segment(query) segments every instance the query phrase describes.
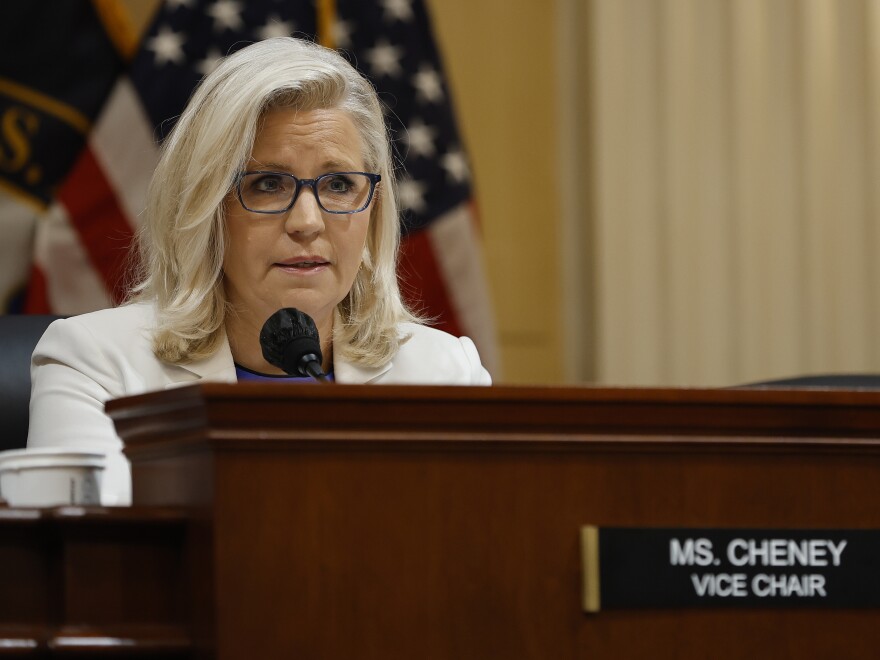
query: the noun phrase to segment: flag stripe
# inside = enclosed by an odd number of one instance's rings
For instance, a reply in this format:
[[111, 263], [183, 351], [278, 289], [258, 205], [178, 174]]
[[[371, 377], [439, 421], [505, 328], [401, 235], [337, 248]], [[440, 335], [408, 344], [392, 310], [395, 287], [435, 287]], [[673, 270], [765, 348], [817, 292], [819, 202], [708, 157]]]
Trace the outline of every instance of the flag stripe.
[[65, 208], [72, 224], [79, 234], [82, 242], [95, 268], [103, 280], [115, 303], [121, 302], [125, 298], [126, 269], [129, 249], [133, 236], [133, 231], [102, 169], [95, 158], [91, 148], [87, 147], [81, 154], [70, 175], [59, 190], [58, 199]]
[[49, 303], [46, 278], [41, 268], [34, 264], [31, 269], [31, 273], [29, 278], [27, 291], [23, 305], [22, 312], [28, 314], [49, 314], [54, 312]]
[[95, 269], [78, 233], [71, 224], [70, 219], [63, 204], [56, 203], [43, 215], [38, 224], [35, 241], [35, 261], [44, 277], [43, 294], [53, 313], [67, 315], [105, 308], [112, 304], [107, 288]]
[[497, 378], [500, 374], [500, 361], [495, 340], [494, 318], [481, 247], [481, 240], [475, 218], [475, 204], [465, 203], [436, 219], [427, 229], [432, 249], [441, 278], [446, 284], [446, 288], [449, 293], [452, 310], [460, 321], [462, 329], [480, 348], [482, 361]]
[[409, 305], [417, 312], [435, 321], [435, 327], [457, 336], [462, 334], [459, 322], [454, 314], [449, 313], [452, 307], [447, 288], [436, 260], [429, 233], [425, 230], [408, 234], [402, 241], [399, 270], [403, 295]]
[[145, 207], [147, 187], [159, 158], [159, 150], [136, 91], [128, 77], [122, 77], [117, 83], [89, 138], [90, 145], [118, 200], [125, 212], [129, 224], [135, 227], [139, 225], [139, 218]]

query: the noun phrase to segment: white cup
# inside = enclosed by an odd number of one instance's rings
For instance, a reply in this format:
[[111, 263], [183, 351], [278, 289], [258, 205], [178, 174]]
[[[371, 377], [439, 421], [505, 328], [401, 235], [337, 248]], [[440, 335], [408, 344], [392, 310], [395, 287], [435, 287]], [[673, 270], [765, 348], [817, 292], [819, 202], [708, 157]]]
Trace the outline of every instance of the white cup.
[[30, 507], [41, 507], [65, 505], [101, 505], [101, 483], [106, 462], [105, 456], [102, 452], [75, 450], [51, 447], [26, 449], [0, 452], [0, 497], [11, 506]]

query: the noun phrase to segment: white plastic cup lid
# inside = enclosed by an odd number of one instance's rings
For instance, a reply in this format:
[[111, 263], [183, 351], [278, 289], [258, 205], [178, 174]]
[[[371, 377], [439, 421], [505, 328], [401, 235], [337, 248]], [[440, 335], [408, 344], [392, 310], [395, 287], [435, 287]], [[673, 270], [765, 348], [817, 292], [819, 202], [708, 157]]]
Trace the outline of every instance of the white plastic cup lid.
[[106, 464], [105, 454], [99, 451], [91, 450], [82, 450], [52, 447], [37, 447], [35, 448], [8, 450], [0, 453], [0, 472], [11, 470], [19, 470], [33, 468], [62, 467], [103, 469]]

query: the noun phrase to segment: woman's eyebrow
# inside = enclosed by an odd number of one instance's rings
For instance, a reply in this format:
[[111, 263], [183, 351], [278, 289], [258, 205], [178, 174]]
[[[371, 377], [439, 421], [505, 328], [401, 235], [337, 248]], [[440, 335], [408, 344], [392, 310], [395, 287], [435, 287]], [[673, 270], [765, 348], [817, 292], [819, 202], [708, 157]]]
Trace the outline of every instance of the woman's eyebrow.
[[[248, 169], [270, 170], [284, 172], [286, 173], [290, 171], [289, 164], [283, 164], [276, 162], [262, 162], [252, 159], [249, 164]], [[254, 167], [251, 167], [252, 163]]]
[[329, 160], [322, 163], [322, 169], [329, 171], [349, 171], [355, 168], [354, 164], [350, 161]]
[[[276, 171], [284, 173], [292, 173], [292, 168], [290, 163], [285, 164], [276, 162], [263, 162], [252, 160], [253, 168], [249, 165], [248, 169], [254, 170], [255, 169]], [[323, 172], [344, 171], [350, 171], [357, 170], [357, 167], [350, 161], [332, 160], [328, 160], [323, 162], [320, 168]]]

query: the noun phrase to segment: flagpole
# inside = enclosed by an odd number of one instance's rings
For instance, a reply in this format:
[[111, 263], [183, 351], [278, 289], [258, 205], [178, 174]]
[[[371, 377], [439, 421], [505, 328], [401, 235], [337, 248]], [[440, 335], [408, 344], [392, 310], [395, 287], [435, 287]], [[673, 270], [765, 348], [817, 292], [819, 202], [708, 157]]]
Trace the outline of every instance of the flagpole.
[[128, 63], [133, 59], [139, 44], [139, 35], [132, 22], [126, 7], [117, 0], [91, 0], [94, 8], [105, 28], [119, 55]]
[[336, 19], [336, 5], [335, 0], [318, 0], [317, 5], [317, 29], [319, 43], [325, 47], [332, 48], [336, 47], [334, 36], [334, 26]]

